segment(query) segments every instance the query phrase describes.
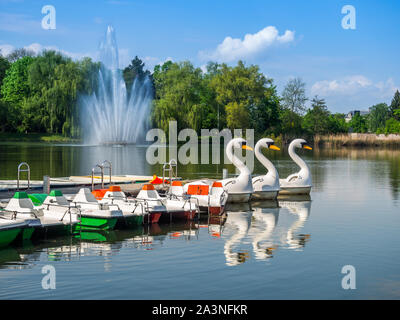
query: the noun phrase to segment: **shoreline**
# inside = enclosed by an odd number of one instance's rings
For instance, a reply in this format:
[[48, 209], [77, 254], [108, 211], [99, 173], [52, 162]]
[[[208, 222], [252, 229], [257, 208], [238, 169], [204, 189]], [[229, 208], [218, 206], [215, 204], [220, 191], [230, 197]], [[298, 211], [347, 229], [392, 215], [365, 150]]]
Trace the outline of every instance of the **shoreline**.
[[[400, 135], [396, 134], [392, 134], [386, 135], [382, 134], [362, 133], [347, 133], [349, 134], [325, 135], [316, 135], [312, 137], [304, 137], [313, 142], [315, 147], [374, 147], [379, 146], [379, 147], [400, 148]], [[82, 139], [67, 137], [55, 134], [37, 133], [30, 133], [26, 134], [18, 133], [0, 133], [0, 142], [29, 142], [52, 143], [82, 143]], [[278, 145], [287, 145], [286, 141], [290, 141], [295, 138], [289, 138], [289, 139], [278, 136], [274, 138]], [[201, 140], [205, 137], [199, 137], [199, 144], [201, 144]], [[186, 144], [183, 142], [177, 144], [180, 145]], [[222, 145], [223, 138], [221, 142]]]
[[25, 134], [21, 133], [0, 133], [0, 142], [27, 142], [62, 143], [76, 143], [83, 142], [79, 139], [77, 139], [55, 134], [37, 133], [29, 133]]

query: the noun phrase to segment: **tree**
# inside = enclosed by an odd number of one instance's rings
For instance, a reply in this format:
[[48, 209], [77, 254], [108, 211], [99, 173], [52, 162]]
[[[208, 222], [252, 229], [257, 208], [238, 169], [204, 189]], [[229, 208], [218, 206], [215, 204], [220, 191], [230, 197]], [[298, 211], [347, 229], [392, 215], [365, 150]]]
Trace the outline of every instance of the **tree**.
[[[276, 88], [273, 84], [272, 80], [265, 77], [259, 70], [258, 66], [252, 65], [248, 67], [241, 61], [234, 67], [228, 67], [225, 63], [216, 68], [216, 65], [209, 64], [208, 70], [213, 71], [213, 76], [210, 85], [216, 94], [215, 100], [226, 113], [226, 125], [232, 129], [236, 126], [243, 128], [252, 127], [258, 132], [263, 132], [278, 121], [279, 107], [279, 100], [276, 93]], [[238, 112], [235, 116], [234, 110]], [[238, 118], [235, 121], [234, 117]]]
[[284, 89], [282, 93], [282, 104], [284, 108], [288, 109], [293, 112], [298, 114], [302, 114], [305, 110], [305, 103], [308, 99], [305, 94], [305, 83], [299, 78], [296, 78], [289, 80]]
[[3, 81], [6, 75], [6, 71], [10, 68], [11, 65], [7, 59], [5, 58], [0, 54], [0, 88], [1, 88]]
[[151, 74], [149, 70], [143, 70], [145, 65], [142, 60], [137, 57], [139, 56], [135, 56], [135, 58], [131, 61], [130, 65], [123, 70], [123, 78], [124, 78], [127, 90], [128, 96], [129, 97], [131, 92], [133, 83], [136, 78], [139, 82], [143, 82], [146, 76], [151, 78]]
[[348, 132], [348, 126], [345, 120], [345, 114], [339, 113], [334, 113], [336, 114], [331, 114], [329, 117], [329, 133], [337, 134], [338, 133], [344, 133]]
[[330, 113], [328, 110], [324, 99], [320, 99], [316, 95], [311, 102], [311, 106], [312, 108], [308, 110], [306, 115], [304, 116], [303, 123], [304, 128], [311, 134], [323, 134], [329, 132], [329, 121]]
[[18, 60], [25, 57], [34, 57], [35, 55], [35, 53], [31, 50], [23, 48], [19, 48], [14, 50], [9, 54], [8, 53], [7, 58], [9, 62], [13, 63]]
[[400, 94], [399, 90], [396, 90], [395, 94], [391, 102], [389, 110], [390, 114], [390, 116], [395, 118], [396, 120], [400, 120]]
[[368, 128], [371, 132], [375, 132], [375, 134], [378, 130], [382, 131], [384, 130], [386, 121], [389, 117], [389, 108], [386, 103], [380, 103], [371, 107], [370, 112], [368, 116]]
[[350, 130], [353, 132], [360, 133], [366, 133], [367, 131], [367, 125], [365, 117], [361, 116], [360, 113], [355, 113], [355, 115], [354, 115], [349, 123]]
[[201, 128], [203, 113], [206, 109], [203, 103], [202, 94], [204, 91], [204, 85], [202, 76], [202, 72], [200, 68], [196, 68], [188, 61], [177, 63], [169, 61], [160, 66], [156, 66], [154, 70], [153, 76], [156, 94], [152, 114], [152, 121], [155, 126], [162, 129], [167, 132], [169, 125], [169, 121], [176, 120], [178, 124], [178, 130], [186, 128], [191, 128], [198, 130]]
[[35, 59], [29, 56], [22, 58], [13, 63], [9, 69], [7, 69], [5, 78], [3, 79], [3, 83], [1, 89], [1, 94], [4, 101], [9, 103], [13, 105], [17, 105], [23, 98], [28, 96], [30, 92], [30, 89], [28, 81], [28, 69], [34, 60]]

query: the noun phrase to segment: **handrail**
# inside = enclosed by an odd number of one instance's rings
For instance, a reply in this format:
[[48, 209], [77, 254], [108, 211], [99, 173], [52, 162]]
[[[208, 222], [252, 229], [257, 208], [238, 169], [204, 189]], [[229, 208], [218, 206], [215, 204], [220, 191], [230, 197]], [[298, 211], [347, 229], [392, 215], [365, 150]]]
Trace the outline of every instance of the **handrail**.
[[112, 165], [111, 161], [107, 160], [104, 160], [101, 165], [103, 167], [103, 171], [105, 169], [109, 169], [109, 183], [111, 186], [112, 182]]
[[[172, 183], [172, 179], [173, 175], [175, 175], [175, 179], [177, 179], [177, 162], [175, 159], [171, 159], [168, 163], [164, 163], [163, 166], [163, 176], [162, 183], [164, 188], [165, 186], [165, 173], [168, 172], [169, 174], [169, 180], [170, 184]], [[175, 170], [174, 172], [174, 168], [175, 166]]]
[[98, 166], [100, 168], [101, 172], [101, 181], [102, 189], [104, 189], [104, 169], [102, 165], [96, 164], [92, 169], [91, 177], [92, 187], [92, 191], [94, 191], [94, 178], [95, 170]]
[[[28, 190], [30, 189], [30, 168], [29, 164], [25, 162], [21, 162], [18, 166], [17, 175], [17, 191], [19, 191], [20, 171], [21, 172], [28, 172]], [[26, 166], [26, 169], [21, 169], [22, 166]]]

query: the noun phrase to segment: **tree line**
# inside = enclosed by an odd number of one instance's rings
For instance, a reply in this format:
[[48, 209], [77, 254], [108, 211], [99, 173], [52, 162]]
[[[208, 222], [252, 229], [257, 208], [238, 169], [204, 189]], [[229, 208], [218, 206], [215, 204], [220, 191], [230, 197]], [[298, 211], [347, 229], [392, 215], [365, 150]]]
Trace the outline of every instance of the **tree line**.
[[[146, 70], [142, 60], [136, 57], [125, 69], [120, 70], [125, 81], [129, 98], [133, 81], [136, 77], [140, 81], [149, 76], [154, 86], [154, 97], [150, 121], [153, 126], [168, 132], [168, 123], [172, 120], [177, 121], [178, 129], [191, 128], [200, 133], [200, 129], [225, 128], [253, 128], [257, 136], [306, 136], [311, 137], [317, 134], [332, 134], [352, 132], [400, 133], [400, 95], [397, 91], [390, 105], [381, 103], [371, 107], [368, 115], [364, 116], [356, 113], [349, 122], [345, 122], [345, 114], [330, 112], [324, 99], [317, 96], [310, 99], [310, 108], [305, 107], [309, 99], [305, 93], [305, 84], [300, 78], [290, 79], [280, 95], [273, 80], [262, 73], [257, 65], [248, 66], [241, 60], [234, 67], [209, 61], [205, 70], [197, 68], [189, 61], [177, 62], [168, 61], [160, 65], [155, 66], [153, 72]], [[53, 133], [71, 137], [79, 137], [81, 133], [79, 127], [79, 94], [90, 94], [97, 89], [97, 75], [102, 63], [94, 62], [89, 58], [74, 61], [55, 51], [45, 51], [38, 55], [24, 49], [17, 49], [6, 57], [0, 56], [0, 132], [36, 133]]]

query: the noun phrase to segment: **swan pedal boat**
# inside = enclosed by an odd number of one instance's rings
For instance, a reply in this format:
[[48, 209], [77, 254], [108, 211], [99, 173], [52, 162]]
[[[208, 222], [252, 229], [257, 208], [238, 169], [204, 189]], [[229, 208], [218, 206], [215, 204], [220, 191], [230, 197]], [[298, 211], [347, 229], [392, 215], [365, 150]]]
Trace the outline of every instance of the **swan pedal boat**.
[[274, 150], [280, 150], [280, 148], [275, 145], [273, 140], [269, 138], [263, 138], [258, 141], [255, 147], [255, 153], [256, 157], [267, 170], [268, 170], [266, 175], [254, 177], [253, 176], [252, 181], [254, 192], [252, 195], [252, 199], [257, 200], [272, 200], [277, 198], [280, 188], [279, 175], [274, 165], [261, 153], [261, 148], [264, 148]]
[[300, 171], [296, 173], [290, 175], [285, 179], [280, 179], [280, 189], [279, 195], [306, 195], [310, 193], [312, 186], [311, 172], [308, 166], [305, 161], [298, 156], [295, 151], [295, 148], [303, 149], [312, 150], [311, 146], [303, 139], [294, 139], [290, 144], [288, 149], [289, 151], [289, 155], [296, 164], [300, 167]]
[[246, 140], [242, 138], [235, 138], [230, 141], [227, 145], [226, 149], [226, 153], [228, 158], [232, 163], [240, 172], [239, 176], [232, 178], [220, 180], [222, 184], [224, 189], [228, 192], [228, 203], [238, 203], [249, 202], [251, 197], [254, 192], [251, 173], [248, 167], [236, 156], [234, 154], [233, 149], [243, 149], [253, 151], [251, 147], [247, 146]]

